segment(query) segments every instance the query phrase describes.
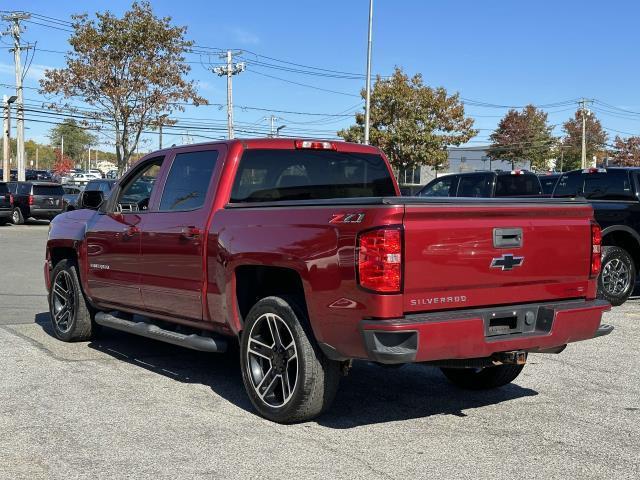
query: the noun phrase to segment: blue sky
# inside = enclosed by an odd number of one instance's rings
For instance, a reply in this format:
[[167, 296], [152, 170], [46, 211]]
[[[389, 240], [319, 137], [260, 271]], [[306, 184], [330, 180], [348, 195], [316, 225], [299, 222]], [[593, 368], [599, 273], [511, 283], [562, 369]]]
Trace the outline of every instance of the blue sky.
[[[628, 1], [481, 1], [374, 0], [373, 72], [386, 75], [398, 64], [411, 74], [421, 72], [429, 86], [443, 86], [465, 98], [496, 105], [552, 104], [585, 96], [621, 109], [640, 112], [640, 63], [638, 59], [640, 2]], [[188, 37], [203, 46], [242, 49], [282, 60], [334, 70], [364, 74], [365, 66], [368, 0], [282, 1], [248, 1], [152, 0], [156, 14], [172, 16], [176, 24], [188, 26]], [[270, 110], [335, 114], [355, 111], [361, 103], [358, 93], [364, 81], [294, 74], [251, 64], [251, 53], [247, 71], [234, 77], [234, 102], [239, 106], [263, 108], [267, 111], [238, 108], [234, 116], [246, 131], [264, 131], [269, 124], [262, 118], [271, 114]], [[130, 1], [21, 1], [20, 9], [68, 21], [72, 13], [91, 12], [108, 8], [119, 14], [130, 6]], [[273, 112], [278, 118], [277, 125], [287, 124], [282, 134], [303, 132], [327, 135], [350, 123], [350, 117], [330, 117]], [[214, 57], [190, 55], [188, 60], [193, 61], [192, 77], [200, 82], [200, 93], [214, 103], [226, 103], [226, 82], [201, 66]], [[594, 111], [613, 138], [617, 131], [640, 135], [640, 115], [633, 115], [595, 103]], [[67, 50], [67, 32], [29, 23], [23, 40], [37, 43], [40, 49]], [[471, 143], [482, 145], [507, 109], [469, 105], [466, 112], [474, 118], [481, 133]], [[25, 85], [35, 87], [44, 68], [63, 66], [63, 55], [37, 50]], [[179, 115], [223, 126], [226, 116], [224, 109], [211, 106], [192, 108]], [[12, 54], [5, 48], [0, 51], [0, 83], [14, 84]], [[548, 107], [550, 123], [559, 125], [573, 114], [574, 105]], [[51, 125], [28, 123], [27, 137], [43, 142]], [[284, 82], [260, 74], [276, 76], [345, 94], [332, 93]], [[33, 102], [44, 101], [37, 91], [27, 89], [24, 96]], [[165, 142], [182, 143], [183, 135], [172, 135]], [[154, 149], [158, 139], [149, 137], [147, 149]], [[2, 85], [2, 93], [11, 93], [11, 89]], [[225, 132], [206, 133], [217, 137]]]

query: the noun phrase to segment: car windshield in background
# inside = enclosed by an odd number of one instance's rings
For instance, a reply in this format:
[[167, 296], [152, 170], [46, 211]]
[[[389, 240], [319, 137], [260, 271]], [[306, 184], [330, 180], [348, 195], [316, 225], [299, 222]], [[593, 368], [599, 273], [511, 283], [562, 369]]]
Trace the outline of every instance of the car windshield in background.
[[542, 191], [539, 179], [536, 175], [517, 175], [498, 175], [496, 181], [495, 197], [535, 196], [540, 195]]
[[247, 150], [242, 156], [231, 196], [231, 202], [267, 202], [274, 201], [364, 197], [396, 196], [395, 188], [389, 171], [381, 155], [328, 151], [296, 150], [265, 150]]
[[33, 195], [56, 196], [60, 196], [64, 195], [64, 190], [62, 186], [56, 185], [33, 185]]

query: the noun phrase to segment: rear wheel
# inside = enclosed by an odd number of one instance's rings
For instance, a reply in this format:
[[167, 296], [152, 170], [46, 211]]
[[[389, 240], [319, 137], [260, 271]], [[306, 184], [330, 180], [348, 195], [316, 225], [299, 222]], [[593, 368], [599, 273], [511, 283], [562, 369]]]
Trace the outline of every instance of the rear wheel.
[[598, 279], [598, 297], [606, 300], [613, 305], [616, 306], [623, 304], [633, 292], [635, 286], [636, 272], [634, 261], [627, 251], [617, 246], [605, 246], [603, 248], [601, 273]]
[[53, 329], [55, 336], [61, 340], [68, 342], [89, 340], [94, 332], [93, 313], [91, 308], [86, 300], [82, 291], [76, 263], [70, 259], [63, 259], [54, 268], [51, 276], [52, 280], [49, 296], [50, 315]]
[[512, 382], [521, 372], [525, 365], [500, 365], [498, 366], [483, 368], [441, 368], [442, 373], [453, 383], [457, 386], [465, 389], [474, 390], [478, 390], [491, 389], [503, 386]]
[[253, 405], [262, 416], [270, 420], [281, 423], [288, 423], [309, 420], [323, 412], [332, 402], [338, 387], [340, 376], [339, 362], [329, 360], [318, 347], [311, 332], [306, 315], [291, 298], [268, 297], [259, 301], [248, 314], [240, 344], [243, 381], [247, 392]]
[[20, 225], [24, 224], [24, 218], [21, 209], [17, 207], [13, 210], [12, 217], [12, 223], [15, 225]]

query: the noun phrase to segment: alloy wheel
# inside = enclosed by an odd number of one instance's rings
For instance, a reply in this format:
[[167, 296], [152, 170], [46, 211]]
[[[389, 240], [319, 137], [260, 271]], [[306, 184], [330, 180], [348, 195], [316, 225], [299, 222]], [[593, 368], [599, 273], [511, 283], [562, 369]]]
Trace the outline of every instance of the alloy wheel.
[[248, 371], [248, 375], [254, 390], [260, 399], [267, 405], [275, 408], [284, 406], [292, 397], [298, 380], [298, 355], [292, 332], [284, 320], [276, 314], [266, 313], [259, 317], [253, 325], [249, 334], [246, 363]]
[[17, 224], [20, 222], [20, 214], [18, 210], [16, 208], [12, 213], [12, 223]]
[[624, 262], [617, 258], [613, 258], [604, 265], [601, 275], [602, 275], [602, 285], [607, 292], [612, 295], [617, 296], [625, 292], [631, 283], [631, 274], [629, 268]]
[[66, 271], [62, 269], [55, 278], [52, 288], [52, 312], [53, 320], [57, 328], [61, 333], [65, 333], [69, 331], [72, 325], [72, 321], [74, 313], [74, 289], [71, 275]]

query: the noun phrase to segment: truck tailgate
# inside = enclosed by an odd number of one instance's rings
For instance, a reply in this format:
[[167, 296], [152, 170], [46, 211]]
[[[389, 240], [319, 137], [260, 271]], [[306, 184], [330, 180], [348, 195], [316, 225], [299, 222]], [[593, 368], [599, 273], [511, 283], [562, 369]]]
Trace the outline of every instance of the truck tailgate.
[[408, 202], [405, 207], [404, 226], [405, 243], [404, 310], [410, 312], [464, 308], [583, 297], [588, 296], [591, 251], [591, 220], [593, 213], [589, 204], [572, 202], [556, 202], [548, 200], [530, 202], [478, 201], [464, 200], [438, 203]]

